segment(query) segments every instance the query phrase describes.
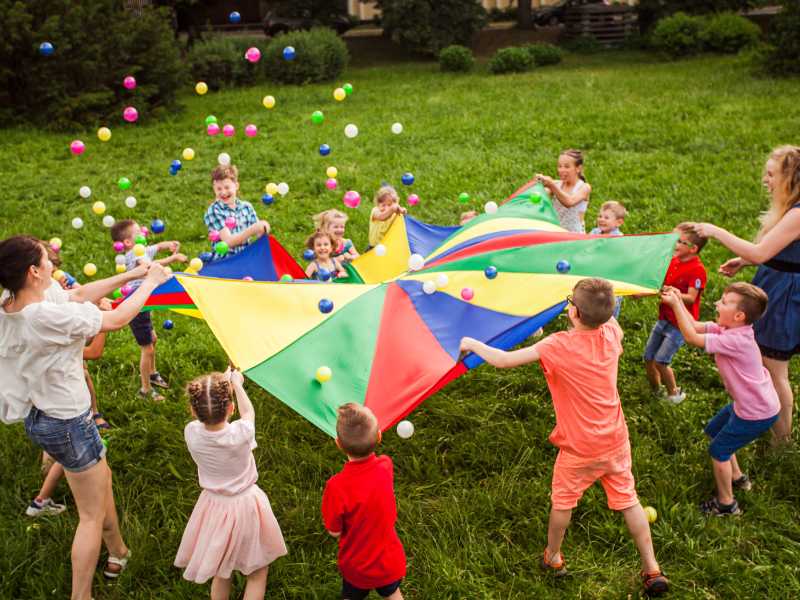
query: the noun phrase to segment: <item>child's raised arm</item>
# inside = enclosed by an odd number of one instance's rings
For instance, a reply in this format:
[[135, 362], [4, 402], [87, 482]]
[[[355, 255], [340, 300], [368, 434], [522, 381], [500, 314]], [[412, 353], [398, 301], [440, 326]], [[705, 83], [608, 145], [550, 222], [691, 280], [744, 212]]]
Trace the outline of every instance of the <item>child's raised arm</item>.
[[242, 419], [253, 421], [255, 420], [255, 411], [247, 393], [243, 386], [244, 378], [240, 371], [236, 370], [230, 370], [230, 380], [238, 405], [239, 412]]
[[588, 199], [591, 192], [591, 186], [587, 184], [583, 186], [575, 193], [568, 193], [559, 188], [551, 177], [537, 173], [536, 178], [540, 182], [556, 197], [563, 206], [568, 207], [575, 206]]
[[316, 273], [317, 269], [317, 267], [316, 262], [312, 262], [307, 265], [307, 266], [305, 270], [306, 277], [310, 279]]
[[690, 344], [701, 348], [705, 348], [705, 334], [706, 328], [704, 323], [695, 321], [689, 312], [683, 300], [683, 294], [675, 288], [671, 287], [666, 287], [662, 293], [662, 301], [672, 308], [677, 320], [678, 326], [686, 342]]
[[153, 261], [163, 266], [167, 266], [175, 262], [187, 262], [188, 259], [187, 256], [181, 253], [175, 253], [162, 259]]
[[536, 344], [521, 349], [508, 352], [486, 345], [479, 341], [469, 337], [464, 337], [461, 341], [460, 350], [463, 352], [472, 352], [478, 355], [489, 364], [498, 368], [510, 368], [530, 363], [539, 361], [540, 359]]
[[234, 234], [226, 227], [219, 231], [220, 235], [220, 239], [231, 247], [236, 247], [241, 245], [248, 241], [250, 237], [265, 235], [269, 234], [270, 230], [270, 224], [265, 220], [259, 220], [249, 227], [238, 233]]

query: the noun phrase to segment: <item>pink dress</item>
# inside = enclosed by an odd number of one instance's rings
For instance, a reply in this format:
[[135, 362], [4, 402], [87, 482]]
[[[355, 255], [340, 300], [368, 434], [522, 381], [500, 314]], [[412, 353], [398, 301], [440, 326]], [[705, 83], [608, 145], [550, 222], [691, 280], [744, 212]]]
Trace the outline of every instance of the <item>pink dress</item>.
[[185, 439], [193, 459], [198, 467], [199, 483], [203, 489], [186, 526], [174, 564], [185, 569], [183, 578], [198, 583], [203, 583], [215, 576], [230, 578], [234, 570], [247, 575], [269, 564], [287, 552], [281, 531], [266, 495], [256, 484], [258, 476], [252, 450], [256, 447], [254, 422], [240, 419], [217, 431], [208, 431], [200, 421], [192, 421], [185, 428]]

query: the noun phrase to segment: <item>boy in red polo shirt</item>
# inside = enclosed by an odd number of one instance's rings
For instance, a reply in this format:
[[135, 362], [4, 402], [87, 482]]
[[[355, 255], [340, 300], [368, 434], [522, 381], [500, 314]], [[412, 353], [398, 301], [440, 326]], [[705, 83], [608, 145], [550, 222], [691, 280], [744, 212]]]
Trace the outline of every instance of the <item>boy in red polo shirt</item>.
[[322, 500], [322, 514], [325, 527], [331, 535], [339, 539], [338, 565], [342, 575], [342, 598], [346, 600], [363, 600], [373, 588], [381, 597], [393, 600], [403, 600], [399, 586], [406, 573], [406, 560], [403, 547], [395, 529], [397, 511], [393, 485], [393, 463], [388, 456], [375, 456], [374, 451], [381, 437], [376, 417], [369, 408], [353, 403], [347, 403], [338, 408], [336, 445], [349, 457], [342, 470], [327, 481]]
[[[686, 394], [677, 385], [674, 373], [670, 366], [672, 359], [684, 342], [684, 338], [679, 328], [674, 311], [663, 301], [659, 307], [659, 319], [652, 330], [645, 349], [644, 356], [647, 376], [654, 394], [659, 397], [663, 397], [677, 405], [686, 398]], [[686, 223], [682, 223], [674, 229], [680, 236], [676, 243], [675, 251], [664, 281], [664, 286], [670, 286], [679, 290], [681, 298], [694, 319], [699, 320], [700, 298], [707, 281], [706, 270], [698, 255], [707, 241], [700, 236]], [[666, 387], [666, 392], [660, 388], [662, 384]]]

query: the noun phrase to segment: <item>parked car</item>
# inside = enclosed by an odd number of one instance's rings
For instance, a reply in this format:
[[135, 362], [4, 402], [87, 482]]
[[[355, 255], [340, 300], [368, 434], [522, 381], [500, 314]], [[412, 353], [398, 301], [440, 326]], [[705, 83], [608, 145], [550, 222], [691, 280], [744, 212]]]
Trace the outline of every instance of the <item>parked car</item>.
[[347, 13], [331, 13], [324, 15], [314, 15], [308, 10], [293, 10], [291, 6], [284, 6], [283, 8], [267, 12], [263, 21], [263, 30], [267, 36], [274, 36], [280, 33], [298, 30], [306, 30], [316, 26], [323, 26], [333, 28], [340, 36], [355, 25]]
[[603, 0], [561, 0], [554, 4], [542, 7], [532, 12], [531, 16], [533, 23], [539, 26], [555, 26], [564, 22], [564, 16], [568, 9], [572, 7], [581, 5], [603, 3]]

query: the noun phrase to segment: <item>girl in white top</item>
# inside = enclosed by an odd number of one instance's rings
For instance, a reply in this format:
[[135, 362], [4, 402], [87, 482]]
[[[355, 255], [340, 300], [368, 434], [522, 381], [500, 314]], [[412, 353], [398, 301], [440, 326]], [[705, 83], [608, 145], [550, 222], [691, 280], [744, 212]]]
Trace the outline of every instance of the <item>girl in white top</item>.
[[583, 174], [583, 155], [579, 150], [567, 149], [560, 154], [557, 165], [559, 180], [555, 180], [545, 175], [537, 174], [536, 178], [546, 187], [553, 197], [553, 205], [558, 215], [562, 227], [570, 232], [585, 233], [585, 214], [587, 210], [592, 187], [586, 181]]
[[[214, 600], [229, 599], [232, 572], [236, 569], [248, 577], [244, 597], [249, 600], [263, 599], [266, 589], [268, 565], [287, 552], [281, 531], [266, 495], [256, 484], [258, 476], [253, 451], [255, 447], [255, 412], [244, 388], [242, 373], [229, 370], [224, 373], [213, 373], [197, 378], [187, 385], [192, 414], [196, 420], [189, 422], [184, 432], [189, 451], [198, 468], [199, 483], [203, 489], [186, 527], [174, 564], [185, 569], [183, 578], [202, 584], [212, 577], [211, 596]], [[234, 411], [233, 394], [239, 402], [240, 420], [228, 422]]]
[[[0, 241], [0, 284], [8, 293], [0, 308], [0, 418], [5, 424], [24, 420], [27, 435], [63, 466], [79, 513], [79, 521], [72, 547], [72, 600], [90, 600], [92, 583], [102, 539], [108, 548], [109, 558], [104, 571], [108, 577], [117, 577], [125, 567], [130, 553], [121, 536], [112, 492], [111, 473], [105, 460], [105, 453], [90, 409], [90, 396], [83, 373], [82, 355], [86, 340], [100, 332], [123, 328], [138, 313], [151, 291], [169, 278], [161, 265], [144, 266], [115, 277], [90, 283], [62, 295], [46, 295], [51, 286], [53, 268], [41, 240], [28, 236], [16, 236]], [[145, 277], [142, 287], [116, 310], [102, 313], [94, 303], [127, 282]]]

